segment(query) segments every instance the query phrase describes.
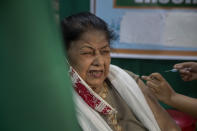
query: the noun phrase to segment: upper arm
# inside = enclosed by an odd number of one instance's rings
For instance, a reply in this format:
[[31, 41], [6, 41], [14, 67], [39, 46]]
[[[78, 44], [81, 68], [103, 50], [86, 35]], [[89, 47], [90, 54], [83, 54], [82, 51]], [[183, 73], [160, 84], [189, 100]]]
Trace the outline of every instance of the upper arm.
[[152, 92], [140, 78], [140, 77], [132, 72], [125, 70], [136, 82], [144, 95], [147, 102], [154, 115], [155, 118], [161, 130], [162, 131], [179, 131], [180, 129], [169, 115], [162, 106], [161, 106], [156, 98]]

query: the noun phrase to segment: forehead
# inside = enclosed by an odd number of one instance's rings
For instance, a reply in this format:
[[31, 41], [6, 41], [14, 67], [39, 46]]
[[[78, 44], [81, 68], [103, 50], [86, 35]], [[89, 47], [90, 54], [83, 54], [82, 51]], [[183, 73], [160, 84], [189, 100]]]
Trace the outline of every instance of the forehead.
[[92, 31], [88, 31], [81, 35], [80, 39], [74, 42], [72, 46], [76, 47], [81, 48], [88, 45], [89, 46], [93, 48], [101, 48], [108, 45], [109, 47], [109, 41], [107, 39], [105, 32], [101, 31], [91, 30]]

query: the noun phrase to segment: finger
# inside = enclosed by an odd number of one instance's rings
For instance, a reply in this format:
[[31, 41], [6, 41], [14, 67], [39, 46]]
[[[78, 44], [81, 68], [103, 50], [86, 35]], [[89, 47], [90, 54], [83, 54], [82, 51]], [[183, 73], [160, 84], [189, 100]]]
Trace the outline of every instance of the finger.
[[159, 91], [158, 86], [154, 83], [150, 81], [148, 81], [147, 80], [146, 85], [152, 89], [153, 90], [155, 91], [153, 92], [158, 92]]
[[152, 93], [153, 92], [155, 94], [157, 94], [158, 91], [154, 88], [153, 87], [149, 87]]
[[141, 77], [143, 80], [150, 81], [156, 84], [157, 84], [161, 83], [157, 80], [157, 78], [150, 75], [151, 76], [143, 76]]
[[185, 81], [189, 80], [187, 79], [189, 78], [193, 75], [189, 72], [190, 73], [186, 72], [180, 72], [180, 75], [183, 80]]
[[178, 69], [179, 69], [183, 68], [182, 64], [175, 64], [173, 67], [173, 68]]
[[152, 73], [150, 76], [155, 79], [159, 81], [162, 81], [164, 79], [161, 74], [157, 73]]
[[157, 79], [159, 78], [151, 76], [151, 82], [152, 82], [157, 85], [158, 85], [162, 82], [159, 80]]
[[166, 83], [167, 82], [163, 76], [159, 73], [153, 73], [150, 75], [156, 79], [156, 81], [154, 81], [155, 84], [160, 85], [162, 83]]
[[178, 69], [187, 68], [192, 67], [190, 66], [194, 63], [192, 62], [185, 62], [177, 64], [176, 65], [175, 63], [174, 68]]
[[185, 81], [189, 81], [190, 77], [191, 76], [185, 75], [181, 76], [182, 80]]
[[152, 79], [148, 76], [141, 76], [142, 79], [147, 81]]
[[181, 74], [185, 74], [189, 75], [191, 72], [187, 69], [189, 68], [182, 68], [184, 69], [180, 69], [179, 71]]

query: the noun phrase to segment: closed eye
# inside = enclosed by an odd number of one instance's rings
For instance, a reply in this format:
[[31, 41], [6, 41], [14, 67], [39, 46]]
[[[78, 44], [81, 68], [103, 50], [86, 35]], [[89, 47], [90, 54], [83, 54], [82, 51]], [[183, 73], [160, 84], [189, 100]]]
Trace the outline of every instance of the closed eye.
[[82, 52], [79, 54], [84, 55], [92, 55], [94, 53], [92, 52]]
[[101, 54], [104, 54], [105, 55], [110, 53], [110, 50], [103, 50], [102, 49]]

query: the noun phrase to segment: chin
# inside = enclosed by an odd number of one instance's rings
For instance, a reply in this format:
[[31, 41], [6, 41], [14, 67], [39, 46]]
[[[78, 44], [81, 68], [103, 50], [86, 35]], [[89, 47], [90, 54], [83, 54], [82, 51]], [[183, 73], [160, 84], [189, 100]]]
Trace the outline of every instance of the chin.
[[91, 82], [87, 82], [89, 86], [97, 87], [102, 85], [103, 83], [103, 81], [98, 81], [100, 82], [96, 81], [95, 82], [93, 81], [89, 81]]

